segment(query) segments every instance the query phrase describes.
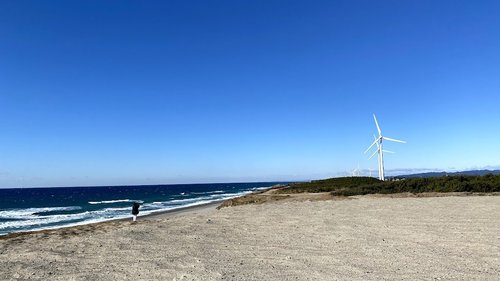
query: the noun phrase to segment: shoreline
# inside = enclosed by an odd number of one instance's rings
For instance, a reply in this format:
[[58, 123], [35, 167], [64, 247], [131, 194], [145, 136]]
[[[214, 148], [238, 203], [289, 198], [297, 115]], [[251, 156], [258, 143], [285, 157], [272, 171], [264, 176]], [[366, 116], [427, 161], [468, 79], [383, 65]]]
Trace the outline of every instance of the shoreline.
[[[232, 198], [219, 200], [192, 206], [181, 207], [174, 209], [160, 211], [138, 216], [138, 222], [144, 220], [149, 221], [157, 217], [167, 217], [212, 209], [217, 210], [224, 208], [240, 206], [250, 204], [271, 204], [282, 199], [275, 200], [275, 195], [272, 191], [283, 186], [273, 186], [268, 188], [251, 192], [247, 194]], [[471, 192], [449, 192], [443, 193], [431, 192], [419, 193], [415, 194], [406, 192], [404, 193], [382, 194], [372, 194], [349, 196], [331, 196], [329, 192], [321, 193], [305, 193], [285, 194], [277, 195], [286, 202], [315, 201], [327, 201], [350, 200], [364, 198], [368, 199], [389, 198], [395, 199], [400, 198], [418, 198], [480, 196], [500, 196], [500, 192], [489, 192], [485, 193]], [[54, 233], [58, 231], [63, 231], [77, 230], [88, 227], [97, 227], [118, 222], [124, 222], [131, 221], [132, 215], [130, 217], [113, 219], [97, 222], [91, 222], [80, 224], [28, 231], [13, 232], [11, 233], [0, 235], [0, 241], [30, 235]], [[255, 201], [255, 197], [267, 198], [261, 202]], [[232, 203], [239, 200], [244, 200], [236, 204]]]
[[[131, 221], [133, 215], [129, 215], [131, 216], [127, 218], [121, 218], [111, 219], [103, 221], [97, 222], [92, 222], [75, 225], [63, 226], [45, 229], [26, 231], [14, 232], [2, 235], [0, 235], [0, 241], [5, 240], [27, 236], [41, 234], [45, 234], [54, 233], [60, 231], [73, 230], [71, 229], [77, 230], [88, 227], [97, 227], [108, 224], [112, 224], [118, 222], [124, 222]], [[141, 216], [139, 213], [138, 219], [138, 223], [142, 220], [150, 220], [155, 217], [160, 216], [174, 216], [203, 210], [216, 209], [218, 205], [222, 204], [226, 200], [220, 200], [206, 203], [192, 206], [181, 207], [174, 209], [167, 210], [155, 212]]]
[[[44, 220], [29, 222], [24, 226], [24, 217], [20, 216], [20, 222], [18, 225], [15, 216], [14, 223], [7, 224], [2, 230], [0, 234], [0, 239], [5, 239], [15, 236], [26, 235], [33, 233], [44, 232], [95, 224], [109, 223], [116, 221], [125, 221], [132, 218], [130, 206], [120, 206], [119, 212], [100, 214], [102, 210], [98, 208], [99, 214], [93, 215], [94, 214], [85, 215], [85, 213], [91, 212], [95, 209], [88, 209], [83, 203], [75, 208], [84, 210], [74, 213], [67, 213], [70, 215], [75, 215], [74, 218], [70, 217], [61, 219], [57, 218], [52, 220], [50, 215], [41, 215], [41, 219], [49, 219], [46, 223]], [[145, 210], [141, 207], [138, 219], [144, 219], [170, 213], [174, 214], [198, 209], [207, 206], [220, 204], [225, 201], [233, 198], [247, 195], [252, 193], [269, 189], [282, 184], [275, 182], [262, 182], [262, 185], [252, 186], [243, 186], [241, 190], [227, 190], [223, 192], [217, 189], [217, 193], [225, 193], [220, 196], [196, 196], [185, 202], [181, 202], [182, 205], [156, 205], [148, 206], [147, 204], [151, 202], [144, 203]], [[98, 202], [89, 202], [93, 200], [87, 200], [89, 204], [124, 202], [129, 202], [134, 201], [129, 199], [115, 199], [117, 200]], [[101, 206], [105, 212], [107, 207], [112, 209], [115, 207]], [[5, 210], [9, 211], [9, 208], [17, 209], [8, 205]], [[27, 219], [39, 219], [34, 216]], [[9, 222], [10, 213], [6, 220]], [[18, 208], [22, 212], [24, 208]], [[209, 182], [204, 185], [211, 185]], [[42, 206], [38, 208], [46, 208]]]
[[[263, 189], [253, 191], [247, 194], [244, 194], [236, 197], [217, 200], [197, 205], [187, 206], [182, 206], [174, 209], [164, 210], [160, 210], [147, 214], [141, 216], [139, 212], [138, 220], [151, 218], [156, 216], [169, 215], [175, 215], [199, 210], [203, 209], [207, 209], [214, 206], [215, 210], [219, 206], [226, 201], [254, 194], [262, 193], [276, 188], [282, 186], [280, 183], [276, 185], [270, 186]], [[69, 229], [87, 226], [92, 225], [98, 225], [122, 221], [126, 221], [131, 220], [132, 216], [131, 213], [129, 217], [121, 218], [115, 218], [107, 219], [102, 221], [94, 222], [90, 222], [78, 224], [73, 224], [57, 226], [52, 227], [43, 229], [25, 231], [13, 232], [9, 233], [0, 235], [0, 240], [3, 240], [16, 237], [39, 233], [46, 233], [63, 229]]]

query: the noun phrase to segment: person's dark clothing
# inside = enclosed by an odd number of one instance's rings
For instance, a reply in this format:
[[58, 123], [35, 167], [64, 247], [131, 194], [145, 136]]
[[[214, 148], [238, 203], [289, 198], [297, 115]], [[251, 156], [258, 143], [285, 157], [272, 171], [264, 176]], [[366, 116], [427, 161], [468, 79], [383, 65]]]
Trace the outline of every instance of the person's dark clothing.
[[139, 204], [136, 202], [135, 202], [132, 207], [132, 213], [133, 215], [137, 215], [139, 214], [139, 210], [140, 204]]

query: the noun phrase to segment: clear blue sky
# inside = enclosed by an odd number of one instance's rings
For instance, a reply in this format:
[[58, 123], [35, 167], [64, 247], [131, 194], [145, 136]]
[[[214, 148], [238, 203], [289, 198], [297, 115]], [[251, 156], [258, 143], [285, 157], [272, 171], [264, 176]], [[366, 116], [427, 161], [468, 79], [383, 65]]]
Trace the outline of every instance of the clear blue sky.
[[375, 111], [386, 136], [408, 140], [407, 144], [387, 144], [387, 148], [398, 152], [387, 156], [386, 167], [391, 173], [432, 169], [442, 170], [497, 167], [500, 163], [500, 1], [354, 1], [232, 1], [3, 1], [0, 5], [0, 187], [172, 183], [310, 179], [342, 175], [360, 165], [361, 169], [376, 168], [376, 160], [368, 161], [363, 153], [376, 131], [371, 114]]

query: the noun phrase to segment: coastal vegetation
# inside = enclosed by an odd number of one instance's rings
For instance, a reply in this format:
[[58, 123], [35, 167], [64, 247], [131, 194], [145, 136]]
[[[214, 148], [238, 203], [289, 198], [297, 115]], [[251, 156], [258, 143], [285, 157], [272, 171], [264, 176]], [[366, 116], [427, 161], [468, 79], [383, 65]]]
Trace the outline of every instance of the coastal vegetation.
[[276, 193], [286, 194], [295, 193], [306, 193], [331, 192], [340, 190], [345, 189], [351, 189], [366, 185], [372, 185], [377, 184], [383, 182], [375, 178], [369, 177], [339, 177], [337, 178], [333, 178], [320, 180], [316, 180], [309, 182], [304, 182], [291, 184], [284, 188], [277, 190]]
[[285, 200], [303, 201], [326, 200], [347, 196], [374, 194], [388, 194], [407, 193], [427, 195], [431, 193], [445, 193], [456, 192], [479, 193], [487, 193], [500, 192], [500, 175], [488, 174], [490, 175], [478, 176], [461, 175], [421, 178], [393, 178], [387, 181], [383, 181], [370, 177], [342, 177], [289, 184], [285, 186], [276, 186], [269, 190], [264, 190], [224, 201], [218, 208], [249, 204], [260, 204]]
[[500, 192], [500, 175], [489, 175], [480, 176], [448, 176], [428, 178], [412, 178], [383, 181], [369, 177], [343, 177], [300, 183], [290, 184], [288, 187], [275, 191], [282, 194], [329, 192], [335, 196], [347, 196], [371, 194], [382, 194], [403, 193], [407, 192], [412, 193], [435, 192], [477, 192], [481, 193], [492, 192]]

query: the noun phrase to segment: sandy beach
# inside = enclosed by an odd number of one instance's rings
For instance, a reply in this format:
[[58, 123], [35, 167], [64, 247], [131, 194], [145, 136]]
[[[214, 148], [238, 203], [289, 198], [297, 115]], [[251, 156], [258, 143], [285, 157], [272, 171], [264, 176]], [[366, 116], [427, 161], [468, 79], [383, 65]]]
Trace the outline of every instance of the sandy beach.
[[180, 212], [140, 218], [137, 224], [126, 221], [117, 221], [0, 238], [0, 280], [500, 280], [500, 196], [431, 197], [421, 198], [395, 198], [371, 196], [359, 196], [342, 200], [296, 201], [284, 200], [263, 204], [253, 204], [229, 207], [218, 210], [212, 205]]

